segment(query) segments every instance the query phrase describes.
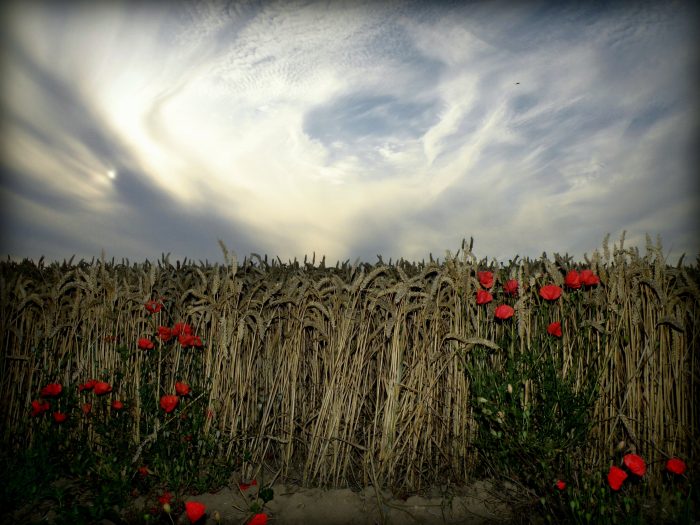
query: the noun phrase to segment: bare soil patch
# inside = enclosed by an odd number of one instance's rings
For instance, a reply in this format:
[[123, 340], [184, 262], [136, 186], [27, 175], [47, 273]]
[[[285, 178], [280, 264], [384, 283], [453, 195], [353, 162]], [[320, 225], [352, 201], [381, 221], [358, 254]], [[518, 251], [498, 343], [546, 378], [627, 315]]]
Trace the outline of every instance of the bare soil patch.
[[[437, 489], [433, 489], [423, 496], [416, 495], [405, 498], [397, 498], [388, 491], [376, 492], [373, 487], [367, 487], [362, 490], [308, 488], [284, 484], [273, 485], [274, 499], [265, 506], [271, 524], [286, 525], [307, 524], [346, 525], [403, 524], [472, 524], [483, 525], [504, 522], [511, 517], [510, 509], [499, 497], [492, 483], [487, 481], [477, 481], [468, 486], [442, 493]], [[196, 498], [213, 511], [218, 510], [222, 518], [222, 523], [239, 524], [247, 515], [232, 507], [244, 501], [237, 487], [225, 489], [215, 494], [204, 494]]]
[[[268, 516], [270, 525], [322, 524], [327, 525], [460, 524], [491, 525], [505, 523], [513, 517], [510, 507], [503, 499], [502, 494], [491, 481], [476, 481], [467, 486], [445, 489], [433, 488], [420, 495], [397, 497], [387, 490], [377, 491], [371, 486], [361, 490], [308, 488], [293, 484], [278, 483], [273, 485], [274, 498], [265, 505], [264, 511]], [[218, 511], [221, 525], [243, 525], [253, 515], [249, 509], [256, 493], [255, 487], [242, 492], [236, 484], [214, 492], [184, 498], [205, 503], [207, 510], [205, 525], [215, 525], [214, 512]], [[54, 501], [43, 501], [15, 511], [0, 520], [1, 524], [28, 523], [61, 523], [57, 509], [58, 503]], [[145, 497], [133, 500], [131, 509], [120, 509], [120, 515], [141, 516], [140, 510], [147, 511]], [[98, 525], [114, 525], [113, 521], [104, 518]], [[189, 524], [184, 514], [175, 523]]]

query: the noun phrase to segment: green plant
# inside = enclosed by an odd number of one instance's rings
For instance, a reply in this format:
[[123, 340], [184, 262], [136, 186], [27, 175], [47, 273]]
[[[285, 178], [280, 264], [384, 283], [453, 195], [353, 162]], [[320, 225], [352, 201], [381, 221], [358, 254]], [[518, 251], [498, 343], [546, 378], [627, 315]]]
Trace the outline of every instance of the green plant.
[[[529, 319], [536, 332], [532, 334], [528, 345], [519, 344], [515, 322], [523, 324], [524, 319], [499, 319], [499, 307], [495, 309], [494, 332], [500, 335], [500, 354], [479, 346], [465, 359], [472, 397], [472, 408], [477, 426], [475, 445], [479, 452], [484, 473], [505, 478], [519, 485], [529, 494], [530, 507], [539, 499], [539, 510], [548, 518], [562, 513], [550, 499], [540, 495], [549, 494], [556, 498], [576, 473], [583, 467], [588, 439], [593, 423], [591, 415], [598, 393], [598, 360], [590, 361], [586, 369], [581, 366], [581, 352], [565, 348], [563, 340], [562, 322], [553, 320], [562, 317], [562, 304], [574, 309], [579, 317], [583, 314], [580, 303], [581, 285], [578, 272], [570, 271], [566, 277], [567, 286], [576, 291], [562, 296], [562, 289], [552, 283], [538, 288], [539, 301], [531, 311]], [[481, 286], [493, 286], [492, 272], [479, 272]], [[596, 286], [599, 278], [591, 273], [585, 273], [589, 286]], [[494, 297], [477, 294], [477, 300], [487, 305]], [[529, 299], [526, 291], [521, 291], [521, 302]], [[507, 301], [510, 294], [504, 290], [502, 300]], [[587, 338], [577, 334], [580, 342], [587, 342]], [[511, 279], [509, 283], [512, 290], [514, 285]]]

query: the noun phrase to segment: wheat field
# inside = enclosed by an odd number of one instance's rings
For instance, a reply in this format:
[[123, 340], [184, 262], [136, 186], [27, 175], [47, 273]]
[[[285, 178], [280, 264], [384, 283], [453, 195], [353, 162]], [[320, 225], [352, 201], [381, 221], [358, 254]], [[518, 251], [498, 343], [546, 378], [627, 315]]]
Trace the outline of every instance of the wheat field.
[[[476, 348], [488, 352], [488, 366], [498, 369], [512, 352], [528, 352], [546, 327], [535, 311], [539, 299], [535, 290], [548, 283], [563, 285], [566, 270], [588, 267], [600, 277], [600, 285], [576, 296], [576, 310], [561, 300], [550, 311], [567, 327], [560, 343], [562, 374], [578, 380], [594, 360], [600, 373], [587, 454], [591, 465], [606, 465], [622, 440], [654, 463], [675, 454], [697, 462], [700, 431], [696, 406], [699, 392], [698, 347], [700, 340], [700, 267], [665, 262], [660, 242], [647, 241], [646, 254], [624, 246], [624, 237], [611, 247], [608, 240], [584, 262], [565, 257], [513, 260], [504, 264], [475, 257], [470, 242], [441, 260], [325, 264], [325, 260], [281, 261], [253, 255], [240, 262], [223, 245], [225, 264], [185, 261], [171, 264], [167, 255], [152, 264], [98, 260], [47, 264], [29, 261], [0, 263], [0, 321], [2, 328], [0, 403], [1, 436], [3, 447], [21, 448], [33, 439], [28, 408], [42, 386], [55, 380], [70, 389], [95, 376], [115, 384], [135, 415], [129, 438], [135, 448], [159, 432], [161, 413], [148, 414], [137, 388], [144, 380], [158, 386], [156, 396], [172, 389], [176, 379], [186, 377], [208, 411], [205, 432], [216, 437], [221, 457], [228, 458], [246, 449], [255, 463], [270, 462], [282, 477], [297, 476], [307, 485], [337, 487], [376, 484], [417, 490], [436, 483], [467, 481], [480, 460], [474, 445], [476, 426], [468, 365]], [[139, 338], [153, 335], [153, 323], [187, 322], [202, 339], [202, 349], [156, 349], [158, 366], [142, 377], [146, 354], [135, 345]], [[474, 300], [480, 270], [492, 270], [499, 280], [517, 279], [521, 286], [511, 324], [493, 322], [494, 303], [478, 307]], [[143, 306], [148, 300], [161, 298], [166, 308], [151, 318]], [[509, 333], [517, 339], [510, 351], [500, 344]], [[89, 420], [74, 431], [90, 432]], [[521, 384], [526, 400], [533, 385]]]

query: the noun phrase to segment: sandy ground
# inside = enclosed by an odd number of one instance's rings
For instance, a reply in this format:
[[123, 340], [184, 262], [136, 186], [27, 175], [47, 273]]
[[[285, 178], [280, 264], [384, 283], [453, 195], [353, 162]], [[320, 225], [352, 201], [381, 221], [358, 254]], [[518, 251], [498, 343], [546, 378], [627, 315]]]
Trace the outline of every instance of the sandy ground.
[[[468, 486], [443, 489], [433, 488], [422, 496], [415, 495], [404, 498], [397, 498], [387, 491], [378, 493], [370, 486], [362, 490], [307, 488], [296, 485], [278, 483], [273, 485], [274, 498], [266, 504], [263, 510], [268, 516], [270, 525], [315, 524], [334, 525], [447, 524], [471, 524], [482, 525], [502, 523], [511, 517], [510, 510], [495, 487], [489, 481], [476, 481]], [[185, 498], [205, 503], [207, 511], [206, 518], [201, 521], [202, 525], [215, 525], [215, 511], [219, 513], [221, 525], [244, 525], [254, 514], [249, 510], [257, 495], [257, 487], [251, 487], [244, 491], [236, 484], [218, 491]], [[41, 503], [0, 517], [0, 524], [29, 523], [53, 523], [56, 518], [55, 503], [46, 505]], [[147, 503], [141, 497], [134, 501], [135, 508], [142, 508]], [[183, 513], [175, 523], [181, 525], [190, 524]], [[96, 525], [115, 525], [111, 521], [104, 519]]]
[[[489, 482], [475, 482], [469, 486], [446, 491], [442, 494], [435, 488], [425, 496], [411, 496], [405, 499], [395, 498], [386, 490], [378, 495], [371, 486], [363, 490], [306, 488], [282, 484], [273, 485], [274, 498], [264, 506], [271, 525], [313, 524], [338, 525], [412, 524], [491, 524], [505, 521], [510, 516], [508, 507], [499, 501], [497, 492]], [[248, 509], [251, 496], [246, 496], [248, 492], [255, 494], [254, 488], [243, 492], [237, 487], [222, 490], [215, 494], [204, 494], [192, 499], [204, 503], [208, 511], [206, 525], [216, 523], [212, 518], [215, 510], [219, 512], [223, 524], [244, 524], [252, 514], [243, 510]]]

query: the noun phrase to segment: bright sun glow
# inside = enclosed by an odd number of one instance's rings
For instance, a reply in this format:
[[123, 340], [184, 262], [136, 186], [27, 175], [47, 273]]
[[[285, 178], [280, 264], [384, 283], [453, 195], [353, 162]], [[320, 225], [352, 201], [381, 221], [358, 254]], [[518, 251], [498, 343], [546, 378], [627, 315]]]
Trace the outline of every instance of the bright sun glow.
[[116, 170], [112, 169], [111, 169], [107, 171], [107, 176], [109, 179], [114, 180], [116, 177]]

